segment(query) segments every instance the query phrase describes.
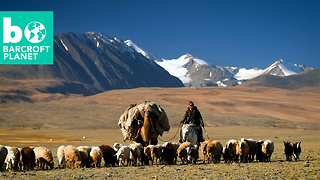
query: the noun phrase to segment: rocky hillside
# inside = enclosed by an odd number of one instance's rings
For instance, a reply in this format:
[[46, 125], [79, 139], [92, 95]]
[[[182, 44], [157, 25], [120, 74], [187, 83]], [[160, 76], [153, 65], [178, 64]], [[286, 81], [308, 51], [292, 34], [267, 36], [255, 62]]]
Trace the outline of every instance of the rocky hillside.
[[159, 65], [145, 57], [120, 39], [107, 36], [100, 33], [74, 33], [73, 32], [60, 34], [54, 37], [54, 65], [48, 66], [41, 65], [35, 66], [0, 66], [0, 78], [12, 80], [54, 80], [55, 83], [48, 86], [41, 86], [33, 87], [43, 92], [56, 93], [73, 93], [87, 95], [94, 94], [108, 90], [117, 89], [125, 89], [141, 87], [182, 87], [183, 83], [177, 78], [171, 75]]

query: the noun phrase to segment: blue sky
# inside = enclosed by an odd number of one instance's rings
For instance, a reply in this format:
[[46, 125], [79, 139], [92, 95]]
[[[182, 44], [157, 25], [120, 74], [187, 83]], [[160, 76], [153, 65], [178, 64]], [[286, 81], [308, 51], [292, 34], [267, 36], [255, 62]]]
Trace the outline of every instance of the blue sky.
[[86, 1], [82, 0], [74, 1], [51, 0], [39, 1], [35, 0], [29, 1], [0, 0], [0, 10], [47, 10], [54, 11], [54, 34], [69, 32], [77, 32], [84, 33], [89, 31], [100, 32], [106, 35], [124, 40], [130, 39], [140, 47], [158, 57], [168, 59], [175, 59], [187, 53], [204, 60], [214, 65], [233, 66], [241, 66], [247, 68], [257, 67], [264, 69], [277, 60], [281, 59], [291, 63], [302, 64], [315, 68], [320, 68], [320, 1], [280, 0], [221, 1], [191, 0], [184, 1], [180, 0], [172, 1], [157, 0], [141, 1], [132, 0], [104, 1]]

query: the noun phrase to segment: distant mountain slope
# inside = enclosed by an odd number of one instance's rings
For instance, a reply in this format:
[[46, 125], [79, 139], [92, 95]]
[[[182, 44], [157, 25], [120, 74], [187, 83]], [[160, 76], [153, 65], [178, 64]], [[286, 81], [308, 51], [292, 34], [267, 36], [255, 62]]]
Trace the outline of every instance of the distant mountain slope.
[[239, 86], [242, 87], [256, 87], [260, 86], [265, 87], [269, 87], [285, 89], [293, 90], [305, 87], [319, 87], [320, 85], [320, 68], [316, 69], [313, 69], [302, 72], [294, 75], [281, 77], [268, 74], [264, 74], [246, 82]]
[[183, 55], [177, 59], [165, 60], [167, 59], [157, 59], [151, 54], [146, 52], [131, 41], [127, 40], [127, 44], [146, 57], [154, 61], [165, 69], [172, 75], [177, 77], [183, 82], [185, 86], [199, 87], [206, 86], [221, 86], [225, 87], [230, 86], [236, 86], [250, 79], [252, 79], [263, 74], [269, 74], [277, 76], [286, 76], [295, 74], [312, 68], [310, 68], [303, 65], [298, 65], [285, 62], [281, 59], [277, 61], [265, 69], [251, 68], [253, 69], [247, 69], [240, 67], [233, 67], [217, 66], [210, 64], [205, 61], [188, 54]]
[[122, 89], [142, 87], [182, 87], [183, 85], [179, 79], [171, 75], [165, 70], [154, 62], [145, 57], [134, 49], [129, 46], [120, 39], [107, 36], [100, 33], [76, 33], [71, 32], [58, 35], [54, 37], [54, 65], [48, 66], [0, 66], [0, 77], [14, 80], [23, 79], [51, 79], [60, 80], [59, 86], [42, 87], [38, 90], [45, 92], [62, 93], [77, 93], [87, 95], [93, 94], [113, 89]]
[[312, 69], [303, 65], [300, 65], [288, 63], [281, 59], [277, 61], [264, 70], [263, 74], [269, 74], [277, 76], [288, 76], [296, 74], [304, 71], [307, 70]]

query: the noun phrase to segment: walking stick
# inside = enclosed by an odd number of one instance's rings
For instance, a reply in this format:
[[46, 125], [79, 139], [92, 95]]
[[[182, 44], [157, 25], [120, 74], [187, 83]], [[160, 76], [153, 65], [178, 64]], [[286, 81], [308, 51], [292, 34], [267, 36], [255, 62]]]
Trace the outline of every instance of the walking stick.
[[202, 126], [207, 136], [208, 140], [210, 139], [204, 127], [205, 126]]

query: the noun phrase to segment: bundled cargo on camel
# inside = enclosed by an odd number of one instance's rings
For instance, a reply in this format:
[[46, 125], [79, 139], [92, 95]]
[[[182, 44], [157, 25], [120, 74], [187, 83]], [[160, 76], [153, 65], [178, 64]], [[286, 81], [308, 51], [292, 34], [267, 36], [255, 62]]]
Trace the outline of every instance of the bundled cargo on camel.
[[131, 104], [120, 117], [118, 124], [124, 137], [124, 141], [128, 140], [138, 142], [144, 145], [153, 144], [157, 143], [157, 139], [158, 135], [162, 136], [165, 131], [169, 131], [170, 127], [168, 118], [164, 110], [160, 106], [160, 105], [154, 102], [145, 101], [138, 104]]

